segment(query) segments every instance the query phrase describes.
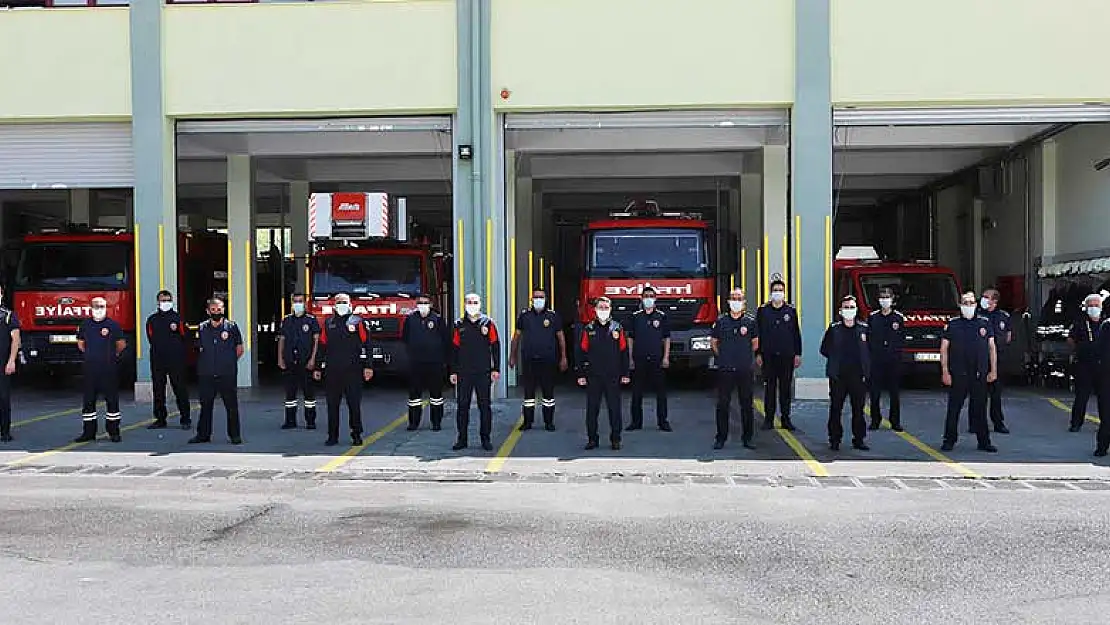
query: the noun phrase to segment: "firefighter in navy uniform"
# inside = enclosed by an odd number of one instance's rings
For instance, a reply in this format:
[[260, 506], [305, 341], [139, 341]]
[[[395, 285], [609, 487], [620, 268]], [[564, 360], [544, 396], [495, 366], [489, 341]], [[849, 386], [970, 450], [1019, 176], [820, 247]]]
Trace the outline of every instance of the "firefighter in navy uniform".
[[880, 409], [882, 392], [887, 392], [889, 399], [889, 408], [888, 415], [892, 430], [899, 432], [903, 431], [900, 416], [900, 401], [899, 390], [901, 374], [901, 358], [905, 335], [905, 316], [893, 309], [893, 290], [883, 287], [879, 292], [878, 297], [880, 309], [871, 313], [868, 320], [871, 366], [870, 389], [870, 430], [878, 430], [883, 418]]
[[[990, 320], [993, 330], [998, 361], [1001, 362], [1012, 340], [1012, 328], [1010, 314], [1003, 310], [998, 309], [1000, 294], [997, 289], [991, 288], [984, 291], [981, 298], [978, 314]], [[1001, 376], [996, 376], [995, 381], [987, 383], [987, 387], [990, 421], [995, 432], [1002, 434], [1010, 433], [1005, 424], [1002, 406], [1003, 400]]]
[[408, 408], [409, 414], [409, 431], [418, 429], [423, 414], [422, 397], [426, 390], [429, 397], [431, 427], [433, 431], [441, 431], [445, 402], [443, 396], [444, 379], [451, 350], [451, 332], [444, 318], [432, 310], [430, 296], [422, 294], [416, 299], [416, 310], [406, 317], [402, 329], [402, 342], [406, 345], [410, 367]]
[[228, 437], [231, 444], [238, 445], [242, 443], [237, 391], [238, 360], [244, 353], [243, 338], [238, 325], [225, 317], [225, 303], [220, 298], [212, 298], [207, 302], [209, 318], [201, 323], [198, 334], [199, 349], [197, 371], [201, 409], [195, 436], [188, 441], [191, 445], [211, 442], [215, 396], [220, 396], [226, 412]]
[[621, 434], [622, 424], [620, 387], [629, 383], [629, 354], [626, 334], [622, 326], [615, 320], [611, 319], [611, 299], [601, 296], [595, 303], [595, 318], [583, 327], [577, 343], [577, 383], [587, 389], [586, 421], [588, 441], [584, 449], [591, 450], [599, 446], [598, 418], [603, 396], [608, 410], [611, 448], [615, 450], [621, 449]]
[[858, 308], [856, 299], [849, 295], [842, 299], [840, 307], [841, 321], [832, 323], [826, 331], [821, 344], [820, 353], [827, 358], [826, 371], [830, 387], [830, 407], [828, 423], [828, 432], [830, 449], [839, 451], [844, 432], [842, 417], [845, 400], [850, 397], [851, 411], [852, 448], [865, 451], [870, 449], [866, 442], [867, 424], [864, 413], [864, 405], [867, 398], [867, 381], [871, 372], [870, 349], [868, 345], [868, 325], [857, 320]]
[[281, 429], [293, 429], [297, 427], [297, 392], [302, 392], [306, 429], [316, 429], [317, 407], [313, 376], [315, 368], [321, 330], [318, 322], [313, 315], [306, 314], [305, 296], [301, 293], [293, 293], [291, 300], [292, 312], [283, 319], [280, 326], [277, 362], [279, 368], [283, 373], [285, 392], [285, 419]]
[[361, 402], [364, 382], [369, 382], [374, 374], [371, 357], [370, 328], [366, 321], [351, 312], [350, 296], [342, 292], [334, 297], [334, 313], [325, 320], [319, 341], [318, 368], [314, 375], [318, 381], [322, 374], [326, 374], [325, 385], [327, 401], [328, 425], [328, 437], [325, 444], [329, 446], [338, 445], [340, 405], [345, 399], [348, 409], [350, 434], [353, 446], [362, 445], [362, 431]]
[[[20, 323], [14, 312], [5, 307], [0, 307], [0, 354], [8, 354], [3, 373], [0, 377], [0, 442], [9, 442], [13, 440], [11, 433], [11, 376], [15, 373], [17, 360], [21, 345]], [[0, 289], [0, 302], [4, 294]]]
[[656, 290], [648, 285], [642, 292], [642, 309], [634, 312], [628, 333], [633, 367], [632, 374], [632, 398], [630, 407], [631, 419], [627, 430], [640, 430], [643, 426], [643, 401], [646, 390], [656, 395], [656, 416], [658, 428], [666, 432], [672, 431], [668, 418], [668, 408], [665, 371], [670, 365], [670, 328], [665, 313], [655, 307]]
[[522, 423], [519, 429], [524, 432], [533, 426], [536, 406], [536, 389], [540, 390], [543, 396], [542, 405], [545, 430], [554, 431], [555, 398], [554, 391], [557, 372], [565, 372], [568, 367], [565, 336], [561, 318], [556, 312], [546, 308], [546, 292], [537, 288], [532, 294], [532, 307], [522, 312], [518, 317], [510, 351], [509, 364], [511, 368], [519, 366], [524, 395], [522, 403]]
[[150, 348], [150, 366], [152, 381], [154, 422], [147, 429], [166, 429], [168, 415], [166, 403], [167, 377], [174, 394], [179, 415], [181, 429], [191, 429], [190, 405], [186, 379], [186, 362], [188, 346], [184, 323], [178, 311], [174, 310], [172, 294], [165, 289], [157, 293], [158, 311], [148, 317], [145, 328]]
[[711, 343], [717, 367], [718, 398], [716, 408], [716, 433], [714, 449], [722, 449], [729, 436], [730, 407], [732, 392], [737, 393], [741, 416], [742, 444], [746, 449], [754, 449], [752, 438], [754, 433], [753, 380], [754, 353], [759, 343], [758, 329], [754, 316], [745, 312], [745, 295], [743, 289], [733, 289], [728, 298], [729, 312], [720, 316], [713, 325]]
[[86, 442], [94, 440], [97, 434], [97, 417], [96, 402], [99, 396], [103, 396], [106, 403], [106, 430], [112, 442], [121, 442], [121, 415], [119, 405], [119, 356], [126, 347], [123, 331], [117, 322], [107, 317], [107, 304], [103, 297], [94, 297], [91, 302], [92, 318], [82, 321], [77, 334], [78, 348], [83, 354], [84, 395], [82, 416], [83, 432], [74, 442]]
[[766, 386], [764, 399], [765, 411], [764, 429], [773, 429], [776, 410], [776, 395], [778, 400], [778, 412], [781, 416], [781, 428], [792, 432], [795, 428], [790, 419], [792, 388], [794, 370], [801, 366], [802, 342], [796, 309], [785, 303], [785, 283], [777, 278], [771, 284], [771, 301], [757, 309], [756, 318], [760, 339], [757, 354], [757, 366], [761, 367]]
[[950, 387], [942, 451], [952, 451], [958, 438], [959, 417], [965, 398], [968, 402], [968, 413], [971, 429], [977, 437], [979, 451], [996, 452], [997, 448], [992, 445], [987, 421], [986, 404], [987, 385], [997, 377], [997, 357], [991, 320], [976, 315], [977, 309], [974, 292], [967, 292], [961, 298], [961, 316], [951, 319], [945, 327], [942, 337], [940, 353], [943, 385]]
[[1110, 418], [1106, 418], [1110, 415], [1110, 318], [1101, 321], [1095, 340], [1094, 354], [1099, 364], [1096, 384], [1097, 400], [1100, 418], [1100, 422], [1096, 437], [1096, 448], [1094, 453], [1095, 457], [1106, 457], [1110, 448]]
[[1085, 420], [1087, 408], [1091, 395], [1096, 393], [1099, 380], [1100, 364], [1096, 348], [1101, 332], [1102, 311], [1102, 298], [1098, 293], [1086, 296], [1084, 303], [1084, 318], [1073, 324], [1069, 333], [1068, 343], [1074, 350], [1073, 374], [1075, 382], [1075, 396], [1071, 413], [1070, 432], [1079, 432]]
[[465, 315], [454, 322], [452, 340], [453, 352], [450, 382], [456, 386], [457, 398], [456, 417], [457, 439], [452, 448], [456, 452], [468, 446], [470, 404], [472, 396], [476, 396], [480, 419], [479, 431], [482, 448], [487, 451], [493, 450], [491, 439], [492, 421], [491, 392], [492, 383], [500, 379], [500, 341], [498, 332], [492, 319], [481, 313], [481, 299], [477, 294], [471, 293], [464, 297]]

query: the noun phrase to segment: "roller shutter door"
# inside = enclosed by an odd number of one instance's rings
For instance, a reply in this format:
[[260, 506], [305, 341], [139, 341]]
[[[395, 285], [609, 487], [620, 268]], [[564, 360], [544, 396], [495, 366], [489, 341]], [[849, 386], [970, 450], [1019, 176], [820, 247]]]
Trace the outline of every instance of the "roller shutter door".
[[91, 123], [36, 123], [0, 125], [0, 189], [85, 188], [107, 188], [132, 187], [134, 178], [131, 127], [129, 122], [95, 122]]

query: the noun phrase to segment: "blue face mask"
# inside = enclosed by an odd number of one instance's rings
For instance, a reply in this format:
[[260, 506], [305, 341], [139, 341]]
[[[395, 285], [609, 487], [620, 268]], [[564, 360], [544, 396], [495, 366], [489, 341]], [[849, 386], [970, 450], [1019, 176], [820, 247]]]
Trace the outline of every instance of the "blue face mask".
[[305, 310], [305, 304], [302, 302], [293, 302], [292, 305], [292, 310], [295, 315], [300, 316], [304, 314]]
[[648, 309], [653, 308], [655, 304], [655, 299], [653, 298], [647, 297], [642, 299], [643, 308]]

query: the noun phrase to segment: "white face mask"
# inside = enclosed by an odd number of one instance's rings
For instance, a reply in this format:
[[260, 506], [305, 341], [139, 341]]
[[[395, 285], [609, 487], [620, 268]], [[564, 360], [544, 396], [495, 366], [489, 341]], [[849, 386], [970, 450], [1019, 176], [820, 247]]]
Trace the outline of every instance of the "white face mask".
[[158, 305], [159, 310], [163, 312], [170, 312], [173, 308], [173, 301], [160, 301]]
[[782, 291], [773, 291], [771, 294], [771, 301], [777, 303], [782, 302], [785, 298], [785, 293]]
[[1102, 307], [1088, 307], [1087, 312], [1090, 318], [1097, 319], [1101, 318], [1102, 311]]
[[984, 309], [989, 309], [990, 307], [991, 301], [988, 297], [983, 297], [980, 301], [980, 307]]
[[292, 305], [292, 310], [295, 315], [300, 316], [304, 314], [305, 310], [305, 304], [302, 302], [293, 302]]
[[729, 300], [728, 304], [731, 311], [735, 313], [743, 312], [745, 306], [745, 302], [743, 301]]
[[607, 309], [597, 309], [596, 313], [598, 320], [603, 323], [609, 320], [611, 311]]
[[642, 301], [643, 307], [646, 309], [650, 309], [654, 307], [655, 303], [655, 298], [644, 298]]
[[533, 298], [532, 303], [535, 310], [540, 311], [544, 310], [546, 302], [544, 298]]
[[343, 316], [349, 314], [351, 310], [350, 303], [342, 302], [344, 303], [335, 303], [335, 311], [338, 315]]
[[850, 321], [855, 319], [857, 314], [857, 309], [853, 308], [846, 308], [840, 310], [841, 317], [846, 321]]
[[466, 314], [472, 317], [477, 317], [479, 314], [481, 309], [480, 304], [465, 304], [465, 308]]
[[892, 308], [893, 300], [889, 298], [880, 298], [879, 303], [882, 308], [887, 309]]
[[97, 321], [101, 321], [105, 319], [107, 312], [105, 308], [92, 308], [92, 315], [93, 319]]
[[961, 305], [960, 309], [962, 314], [964, 318], [970, 319], [974, 317], [976, 312], [976, 306], [972, 305]]
[[430, 312], [431, 308], [430, 304], [417, 304], [416, 306], [418, 313], [422, 316], [427, 316]]

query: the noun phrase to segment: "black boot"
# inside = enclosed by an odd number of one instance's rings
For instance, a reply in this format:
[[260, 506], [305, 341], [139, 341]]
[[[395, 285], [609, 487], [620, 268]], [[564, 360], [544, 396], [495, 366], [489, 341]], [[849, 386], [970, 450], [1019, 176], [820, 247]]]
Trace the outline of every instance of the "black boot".
[[482, 439], [481, 444], [483, 450], [488, 451], [493, 451], [493, 446], [490, 439], [488, 437]]
[[466, 448], [469, 444], [465, 438], [459, 438], [456, 442], [452, 447], [452, 451], [459, 451]]
[[108, 419], [106, 422], [106, 429], [110, 439], [112, 442], [117, 443], [121, 442], [121, 434], [120, 419]]
[[310, 430], [314, 430], [317, 428], [316, 423], [316, 412], [314, 408], [306, 409], [305, 416], [306, 429]]
[[98, 426], [97, 419], [93, 419], [83, 420], [83, 431], [81, 435], [73, 441], [81, 444], [82, 443], [92, 441], [96, 439]]
[[164, 429], [168, 427], [167, 420], [163, 418], [161, 419], [157, 419], [151, 424], [146, 428], [151, 430], [158, 429]]
[[285, 420], [281, 428], [284, 430], [297, 428], [296, 421], [296, 415], [297, 409], [295, 405], [291, 407], [287, 405], [285, 409]]

